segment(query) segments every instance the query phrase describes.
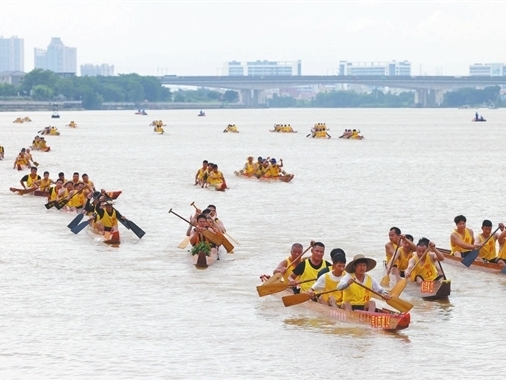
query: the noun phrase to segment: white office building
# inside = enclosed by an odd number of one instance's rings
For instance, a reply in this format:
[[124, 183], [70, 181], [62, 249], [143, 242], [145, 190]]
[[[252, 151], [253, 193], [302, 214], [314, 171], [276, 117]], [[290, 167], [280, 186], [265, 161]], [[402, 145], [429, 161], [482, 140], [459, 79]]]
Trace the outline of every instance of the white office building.
[[411, 63], [407, 61], [376, 62], [357, 62], [339, 61], [339, 75], [348, 76], [411, 76]]
[[77, 74], [77, 48], [66, 47], [59, 37], [53, 37], [47, 49], [47, 50], [36, 48], [34, 50], [34, 67], [55, 72], [56, 73], [66, 73]]
[[278, 61], [256, 60], [258, 61], [243, 62], [233, 61], [225, 63], [223, 72], [230, 76], [301, 76], [301, 61]]
[[84, 64], [80, 66], [81, 74], [80, 74], [82, 77], [87, 76], [114, 76], [114, 65], [102, 64], [103, 65]]
[[21, 39], [16, 36], [12, 36], [11, 38], [6, 38], [0, 37], [0, 72], [5, 71], [24, 71], [24, 39]]
[[489, 77], [506, 76], [506, 67], [504, 63], [476, 63], [469, 66], [469, 76], [485, 76]]

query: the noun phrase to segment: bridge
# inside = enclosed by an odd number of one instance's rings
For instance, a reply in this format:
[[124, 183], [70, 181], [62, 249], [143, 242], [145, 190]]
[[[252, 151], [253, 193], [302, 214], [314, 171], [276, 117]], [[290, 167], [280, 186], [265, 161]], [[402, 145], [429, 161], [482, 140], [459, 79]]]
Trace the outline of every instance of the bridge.
[[463, 88], [474, 88], [498, 85], [506, 85], [506, 77], [456, 76], [309, 76], [305, 75], [301, 76], [185, 76], [167, 75], [158, 78], [162, 84], [184, 86], [190, 86], [236, 90], [240, 90], [242, 102], [247, 106], [254, 107], [262, 106], [266, 102], [264, 91], [268, 89], [276, 89], [312, 85], [325, 85], [346, 84], [414, 90], [415, 94], [415, 102], [423, 107], [435, 106], [442, 103], [444, 92]]

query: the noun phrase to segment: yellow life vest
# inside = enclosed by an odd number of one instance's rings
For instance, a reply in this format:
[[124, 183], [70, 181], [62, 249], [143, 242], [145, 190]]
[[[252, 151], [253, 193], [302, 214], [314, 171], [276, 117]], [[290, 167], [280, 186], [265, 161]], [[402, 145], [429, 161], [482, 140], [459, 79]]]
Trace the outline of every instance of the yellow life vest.
[[[466, 227], [465, 231], [464, 238], [458, 233], [456, 229], [453, 231], [459, 235], [464, 242], [468, 244], [472, 244], [472, 238], [470, 234], [468, 229]], [[464, 252], [471, 251], [468, 249], [464, 249], [457, 245], [452, 242], [450, 238], [451, 254], [453, 255], [455, 251]]]
[[39, 185], [39, 189], [42, 191], [47, 191], [49, 188], [51, 184], [51, 179], [47, 178], [49, 179], [42, 178], [40, 183]]
[[[426, 281], [432, 281], [438, 276], [438, 272], [428, 252], [425, 257], [424, 262], [419, 262], [416, 266], [412, 271], [410, 277], [411, 281], [416, 281], [416, 276], [418, 275], [422, 277]], [[415, 255], [415, 259], [418, 260], [418, 259]]]
[[[310, 259], [308, 258], [303, 261], [305, 262], [304, 271], [299, 277], [299, 281], [303, 281], [312, 279], [316, 279], [318, 276], [318, 272], [324, 268], [328, 267], [328, 263], [323, 259], [318, 268], [314, 268], [310, 263]], [[307, 282], [300, 285], [301, 292], [307, 292], [312, 286], [316, 280]]]
[[41, 179], [42, 178], [38, 175], [36, 175], [34, 179], [33, 177], [32, 179], [31, 174], [28, 174], [26, 182], [28, 188], [29, 187], [33, 187], [35, 182]]
[[[354, 283], [353, 283], [343, 290], [343, 302], [347, 302], [354, 306], [362, 306], [366, 304], [370, 300], [371, 296], [370, 291], [365, 289], [362, 287]], [[369, 288], [372, 288], [372, 279], [369, 275], [365, 274], [364, 285]], [[350, 274], [351, 278], [356, 279], [355, 273]]]
[[[321, 291], [327, 291], [331, 290], [336, 289], [340, 279], [344, 276], [344, 271], [337, 281], [333, 281], [330, 276], [330, 272], [328, 272], [323, 275], [325, 276], [324, 289]], [[336, 302], [339, 306], [343, 301], [343, 291], [337, 291], [335, 292], [329, 293], [321, 295], [322, 298], [327, 302], [328, 302], [330, 297], [333, 297], [336, 301]]]
[[397, 258], [394, 264], [395, 264], [400, 271], [405, 271], [409, 265], [409, 261], [413, 255], [413, 252], [407, 255], [404, 253], [404, 249], [401, 247], [400, 249], [399, 247], [397, 254]]
[[219, 171], [216, 172], [212, 171], [208, 174], [208, 180], [209, 184], [214, 185], [220, 183], [222, 183], [222, 173]]
[[104, 208], [104, 212], [103, 215], [99, 220], [102, 224], [104, 227], [113, 228], [111, 227], [117, 226], [118, 222], [117, 221], [116, 212], [113, 208], [112, 214], [110, 216], [108, 213]]
[[55, 185], [49, 189], [49, 201], [54, 201], [58, 199], [58, 192], [59, 192]]
[[247, 161], [244, 167], [244, 173], [248, 175], [252, 175], [255, 171], [256, 170], [255, 165], [256, 164], [251, 164], [248, 162]]
[[[496, 239], [493, 235], [488, 241], [480, 250], [479, 253], [479, 257], [488, 261], [493, 260], [496, 256]], [[482, 243], [486, 240], [481, 233], [477, 236], [477, 240], [480, 242], [478, 243]]]

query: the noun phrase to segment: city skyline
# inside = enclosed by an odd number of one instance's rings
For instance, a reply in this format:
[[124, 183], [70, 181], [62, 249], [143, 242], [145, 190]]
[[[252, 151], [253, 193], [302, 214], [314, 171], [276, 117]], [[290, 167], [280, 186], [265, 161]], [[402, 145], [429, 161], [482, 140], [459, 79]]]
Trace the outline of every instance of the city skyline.
[[[35, 47], [46, 46], [49, 38], [56, 36], [79, 50], [77, 65], [107, 62], [115, 66], [115, 73], [137, 73], [141, 75], [223, 75], [223, 63], [231, 61], [252, 61], [256, 60], [285, 61], [302, 60], [302, 75], [317, 75], [338, 74], [339, 61], [362, 62], [387, 61], [410, 61], [412, 75], [468, 75], [470, 64], [506, 62], [506, 54], [495, 46], [506, 36], [506, 31], [501, 28], [500, 16], [506, 12], [506, 4], [486, 1], [472, 1], [455, 3], [450, 1], [430, 2], [385, 1], [353, 2], [292, 2], [288, 1], [226, 2], [160, 2], [104, 1], [100, 2], [72, 1], [63, 2], [51, 1], [43, 2], [21, 1], [6, 1], [0, 18], [3, 37], [17, 36], [25, 40], [25, 72], [34, 69], [31, 53]], [[23, 22], [19, 22], [19, 14], [23, 15]]]

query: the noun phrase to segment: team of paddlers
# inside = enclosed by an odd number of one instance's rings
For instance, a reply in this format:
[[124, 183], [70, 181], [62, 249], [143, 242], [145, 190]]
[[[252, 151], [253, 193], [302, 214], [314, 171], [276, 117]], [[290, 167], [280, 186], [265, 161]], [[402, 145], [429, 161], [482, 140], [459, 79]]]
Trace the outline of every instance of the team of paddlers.
[[339, 138], [348, 139], [360, 139], [358, 140], [365, 138], [359, 133], [361, 133], [360, 130], [354, 129], [345, 129], [343, 133]]
[[20, 117], [16, 118], [13, 122], [14, 123], [18, 123], [31, 122], [32, 120], [28, 117], [21, 118]]
[[164, 124], [162, 120], [153, 120], [150, 125], [151, 126], [155, 127], [153, 128], [154, 132], [162, 134], [164, 133], [164, 129], [163, 127], [167, 125], [165, 124]]
[[197, 172], [195, 176], [195, 185], [199, 185], [203, 188], [210, 187], [220, 191], [224, 191], [227, 187], [226, 181], [224, 177], [222, 172], [218, 170], [218, 164], [208, 162], [208, 160], [204, 160], [201, 168]]
[[290, 124], [274, 124], [274, 130], [272, 130], [272, 132], [291, 133], [295, 132], [291, 126]]
[[268, 179], [275, 179], [281, 176], [288, 175], [282, 168], [283, 166], [283, 159], [279, 159], [279, 161], [274, 158], [268, 157], [264, 159], [260, 155], [255, 163], [253, 156], [249, 156], [247, 160], [242, 169], [238, 171], [239, 174], [244, 176], [251, 177], [263, 178]]

